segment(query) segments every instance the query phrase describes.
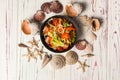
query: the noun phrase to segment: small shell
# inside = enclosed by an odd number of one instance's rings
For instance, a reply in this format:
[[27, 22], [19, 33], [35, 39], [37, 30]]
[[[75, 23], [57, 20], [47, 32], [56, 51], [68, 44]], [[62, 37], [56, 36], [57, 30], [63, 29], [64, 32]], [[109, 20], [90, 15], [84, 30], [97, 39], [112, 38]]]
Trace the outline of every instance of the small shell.
[[77, 42], [75, 46], [78, 50], [84, 50], [86, 47], [87, 42], [84, 40], [81, 40], [77, 41]]
[[78, 57], [77, 53], [73, 51], [69, 51], [66, 55], [65, 57], [66, 59], [66, 63], [70, 65], [74, 64], [78, 61]]
[[45, 15], [43, 11], [42, 10], [38, 10], [34, 15], [34, 20], [40, 22], [44, 20], [45, 19]]
[[91, 44], [87, 44], [85, 50], [86, 53], [93, 53], [93, 45]]
[[80, 15], [79, 20], [82, 24], [86, 26], [91, 27], [92, 23], [92, 19], [89, 17], [85, 15], [83, 16], [81, 16]]
[[50, 6], [50, 10], [55, 13], [59, 13], [63, 11], [63, 5], [58, 1], [52, 1]]
[[42, 68], [43, 68], [49, 63], [52, 58], [52, 55], [49, 55], [46, 53], [43, 60], [42, 64]]
[[77, 11], [74, 9], [72, 5], [66, 5], [65, 10], [66, 8], [66, 12], [68, 16], [74, 17], [78, 15]]
[[31, 28], [30, 28], [28, 20], [25, 19], [25, 21], [24, 19], [21, 25], [21, 29], [26, 35], [30, 35], [31, 33]]
[[89, 43], [93, 43], [96, 39], [97, 38], [96, 34], [90, 31], [90, 32], [87, 33], [85, 37], [86, 37], [86, 39]]
[[66, 60], [64, 56], [60, 55], [53, 55], [52, 58], [51, 62], [50, 60], [51, 67], [55, 69], [59, 69], [63, 68], [66, 64]]
[[70, 4], [66, 5], [65, 10], [66, 8], [66, 14], [67, 12], [68, 16], [74, 17], [79, 15], [82, 11], [82, 6], [78, 3], [73, 3], [75, 4]]
[[77, 11], [78, 15], [82, 12], [82, 7], [80, 3], [75, 2], [74, 4], [73, 2], [73, 6], [76, 11]]
[[98, 19], [92, 19], [92, 30], [95, 31], [99, 30], [100, 26], [100, 23]]
[[41, 5], [41, 10], [47, 13], [47, 14], [51, 12], [50, 7], [51, 4], [48, 2], [46, 2]]

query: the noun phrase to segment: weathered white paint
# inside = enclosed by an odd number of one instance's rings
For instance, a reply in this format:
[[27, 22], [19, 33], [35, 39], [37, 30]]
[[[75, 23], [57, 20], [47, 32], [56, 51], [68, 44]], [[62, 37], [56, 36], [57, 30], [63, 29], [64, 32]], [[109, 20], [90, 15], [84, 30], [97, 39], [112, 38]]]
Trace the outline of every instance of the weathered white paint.
[[[41, 62], [39, 59], [36, 63], [33, 59], [29, 64], [26, 59], [21, 55], [25, 53], [25, 50], [18, 47], [18, 43], [27, 41], [32, 38], [23, 34], [20, 27], [22, 20], [27, 17], [31, 17], [40, 7], [41, 4], [46, 1], [51, 1], [49, 0], [0, 0], [0, 34], [0, 41], [2, 45], [0, 45], [0, 80], [119, 80], [120, 72], [120, 37], [120, 1], [118, 0], [79, 0], [80, 2], [85, 4], [86, 8], [85, 9], [81, 15], [85, 15], [97, 17], [102, 19], [103, 23], [99, 31], [95, 33], [98, 35], [96, 42], [95, 40], [94, 45], [94, 51], [95, 57], [89, 59], [87, 62], [91, 67], [87, 69], [85, 73], [82, 72], [82, 70], [76, 70], [78, 64], [76, 64], [72, 66], [67, 65], [67, 66], [60, 70], [55, 71], [51, 69], [49, 64], [43, 69], [41, 69]], [[68, 3], [71, 1], [69, 0], [59, 0], [64, 4]], [[72, 49], [80, 53], [79, 56], [84, 53], [78, 51], [74, 48]], [[97, 62], [97, 67], [93, 67], [95, 62]], [[46, 17], [48, 17], [54, 14], [51, 14]], [[66, 12], [64, 12], [60, 14], [64, 14]], [[79, 58], [82, 60], [84, 59]]]

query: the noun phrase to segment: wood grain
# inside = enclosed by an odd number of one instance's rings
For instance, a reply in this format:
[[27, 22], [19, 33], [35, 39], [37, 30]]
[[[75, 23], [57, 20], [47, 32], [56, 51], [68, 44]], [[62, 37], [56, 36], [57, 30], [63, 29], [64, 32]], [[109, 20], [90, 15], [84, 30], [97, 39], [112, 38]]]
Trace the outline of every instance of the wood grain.
[[[100, 19], [102, 24], [100, 30], [96, 32], [97, 38], [97, 39], [94, 43], [94, 51], [95, 57], [91, 58], [87, 62], [91, 67], [86, 70], [83, 74], [82, 70], [78, 70], [76, 69], [78, 65], [78, 64], [71, 66], [68, 65], [62, 69], [56, 71], [51, 69], [49, 64], [43, 69], [41, 69], [41, 62], [43, 61], [38, 60], [36, 63], [33, 59], [29, 64], [26, 59], [26, 58], [21, 56], [26, 52], [25, 50], [18, 47], [18, 43], [23, 42], [25, 42], [31, 39], [32, 37], [24, 35], [21, 31], [21, 23], [23, 19], [27, 18], [31, 18], [36, 11], [40, 9], [40, 5], [44, 2], [47, 1], [51, 1], [49, 0], [0, 0], [0, 34], [0, 41], [2, 45], [0, 45], [0, 80], [119, 80], [120, 72], [120, 21], [120, 1], [118, 0], [74, 0], [82, 3], [86, 6], [83, 11], [81, 15], [86, 15], [98, 18]], [[65, 0], [67, 1], [59, 0], [64, 4], [71, 2], [69, 1], [75, 1], [73, 0]], [[79, 56], [84, 53], [81, 53], [74, 48], [72, 49], [77, 51], [76, 52], [80, 53]], [[65, 14], [65, 12], [64, 12], [60, 14]], [[50, 16], [49, 14], [48, 17]]]

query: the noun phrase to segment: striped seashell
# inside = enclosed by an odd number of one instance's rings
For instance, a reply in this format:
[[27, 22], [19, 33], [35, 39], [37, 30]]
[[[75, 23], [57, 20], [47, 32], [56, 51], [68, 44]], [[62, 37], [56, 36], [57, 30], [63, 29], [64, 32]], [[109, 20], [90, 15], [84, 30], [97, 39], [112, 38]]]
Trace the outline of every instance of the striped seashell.
[[74, 64], [78, 61], [78, 57], [77, 53], [73, 51], [69, 51], [66, 55], [65, 57], [66, 59], [66, 63], [70, 65]]
[[66, 60], [64, 56], [60, 55], [53, 55], [52, 58], [51, 62], [50, 60], [51, 67], [55, 69], [59, 69], [63, 68], [66, 64]]

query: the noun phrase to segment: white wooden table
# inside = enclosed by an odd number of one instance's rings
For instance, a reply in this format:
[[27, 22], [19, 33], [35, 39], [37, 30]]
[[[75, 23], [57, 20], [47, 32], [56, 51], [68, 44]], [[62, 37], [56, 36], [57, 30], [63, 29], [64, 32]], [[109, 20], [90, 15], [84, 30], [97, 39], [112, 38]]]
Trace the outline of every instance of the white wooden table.
[[[24, 50], [18, 47], [18, 43], [27, 41], [30, 36], [28, 36], [24, 35], [21, 31], [21, 23], [23, 19], [32, 15], [39, 9], [41, 4], [46, 1], [51, 1], [49, 0], [0, 0], [0, 43], [1, 41], [0, 50], [0, 80], [119, 80], [120, 78], [120, 27], [120, 1], [118, 0], [79, 0], [80, 2], [85, 3], [86, 3], [86, 9], [81, 15], [85, 15], [97, 17], [101, 18], [103, 21], [103, 23], [100, 29], [96, 34], [97, 34], [97, 40], [95, 41], [94, 48], [94, 52], [95, 56], [93, 58], [89, 59], [87, 63], [91, 66], [91, 67], [87, 69], [84, 73], [80, 70], [76, 70], [77, 64], [76, 64], [72, 66], [66, 66], [65, 68], [56, 71], [49, 69], [49, 65], [48, 65], [43, 69], [40, 68], [41, 61], [36, 62], [32, 60], [28, 63], [25, 58], [22, 57], [23, 51]], [[69, 0], [60, 0], [60, 2], [65, 3], [69, 2]], [[94, 62], [96, 62], [98, 66], [94, 67], [94, 66]]]

